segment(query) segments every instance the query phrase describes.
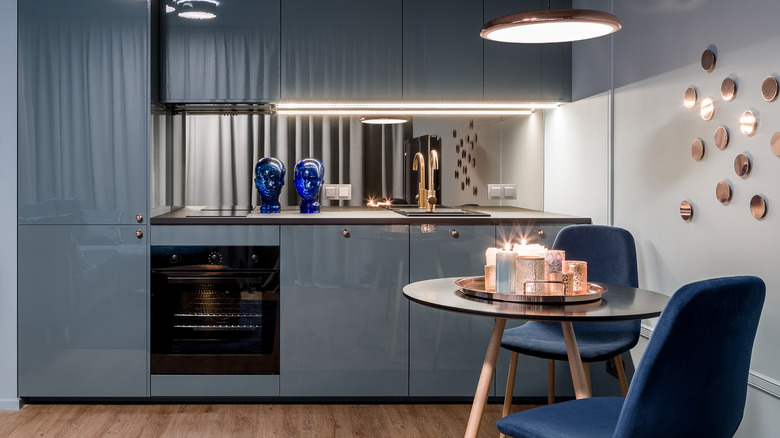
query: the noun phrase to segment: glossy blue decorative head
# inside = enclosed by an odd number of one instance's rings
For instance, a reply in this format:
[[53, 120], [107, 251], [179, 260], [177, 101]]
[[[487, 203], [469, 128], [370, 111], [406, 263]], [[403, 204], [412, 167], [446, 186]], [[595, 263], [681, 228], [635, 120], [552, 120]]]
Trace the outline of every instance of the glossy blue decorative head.
[[259, 160], [255, 166], [255, 185], [259, 193], [262, 202], [260, 208], [260, 213], [279, 213], [281, 209], [279, 201], [279, 195], [284, 184], [285, 172], [285, 167], [278, 159], [266, 157]]
[[300, 203], [300, 213], [317, 213], [320, 211], [319, 194], [320, 189], [323, 183], [324, 173], [324, 165], [319, 161], [312, 158], [305, 158], [298, 162], [295, 167], [294, 174], [294, 185], [299, 195], [302, 199]]

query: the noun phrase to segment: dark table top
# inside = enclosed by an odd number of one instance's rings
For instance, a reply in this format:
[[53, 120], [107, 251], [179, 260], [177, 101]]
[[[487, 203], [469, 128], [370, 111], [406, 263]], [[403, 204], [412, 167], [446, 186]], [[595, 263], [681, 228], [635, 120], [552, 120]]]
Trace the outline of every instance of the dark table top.
[[459, 277], [444, 278], [420, 281], [408, 285], [403, 288], [404, 295], [412, 301], [428, 306], [445, 310], [485, 316], [529, 320], [582, 322], [632, 320], [649, 318], [659, 316], [669, 298], [665, 295], [644, 289], [599, 283], [607, 289], [600, 300], [591, 302], [568, 304], [529, 304], [485, 299], [464, 295], [454, 283]]

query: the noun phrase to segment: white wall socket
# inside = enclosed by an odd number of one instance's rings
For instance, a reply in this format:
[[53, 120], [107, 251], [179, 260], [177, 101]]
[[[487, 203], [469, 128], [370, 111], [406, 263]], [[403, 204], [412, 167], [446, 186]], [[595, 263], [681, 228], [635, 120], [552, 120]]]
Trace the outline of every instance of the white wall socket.
[[326, 200], [351, 200], [351, 184], [325, 184], [323, 187], [323, 198]]
[[488, 199], [516, 199], [516, 184], [488, 184]]

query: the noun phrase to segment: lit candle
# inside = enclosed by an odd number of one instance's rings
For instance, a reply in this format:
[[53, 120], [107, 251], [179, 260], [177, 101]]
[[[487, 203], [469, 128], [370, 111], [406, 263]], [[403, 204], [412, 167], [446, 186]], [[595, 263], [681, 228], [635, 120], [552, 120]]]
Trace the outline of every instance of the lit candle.
[[546, 247], [538, 244], [527, 244], [526, 239], [522, 239], [521, 244], [514, 244], [513, 250], [516, 252], [518, 256], [539, 257], [544, 257], [547, 251]]
[[509, 244], [507, 244], [504, 250], [497, 251], [496, 256], [496, 292], [510, 294], [514, 293], [515, 274], [516, 266], [515, 266], [517, 254], [509, 249]]

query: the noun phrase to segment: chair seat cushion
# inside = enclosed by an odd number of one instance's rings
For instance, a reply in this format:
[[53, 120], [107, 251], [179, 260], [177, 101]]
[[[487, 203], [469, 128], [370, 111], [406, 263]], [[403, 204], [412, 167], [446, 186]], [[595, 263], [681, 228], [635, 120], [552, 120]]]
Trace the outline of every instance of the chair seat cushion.
[[[603, 361], [629, 350], [635, 346], [638, 341], [641, 321], [625, 321], [596, 323], [573, 323], [575, 336], [582, 360], [588, 362]], [[504, 332], [501, 345], [508, 350], [536, 357], [558, 360], [568, 360], [565, 343], [562, 332], [561, 324], [557, 322], [548, 322], [530, 321], [523, 325], [515, 328], [509, 329]]]
[[499, 432], [512, 437], [537, 438], [576, 437], [581, 438], [612, 437], [623, 405], [624, 399], [620, 397], [602, 397], [576, 400], [535, 408], [513, 414], [496, 421]]

